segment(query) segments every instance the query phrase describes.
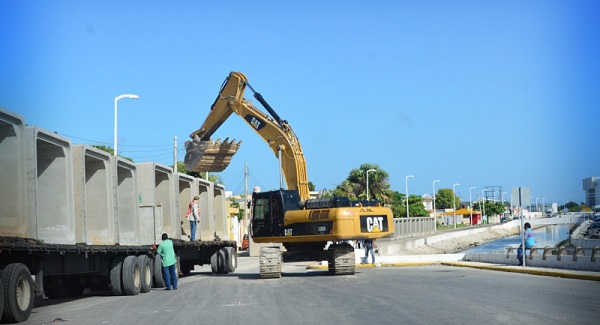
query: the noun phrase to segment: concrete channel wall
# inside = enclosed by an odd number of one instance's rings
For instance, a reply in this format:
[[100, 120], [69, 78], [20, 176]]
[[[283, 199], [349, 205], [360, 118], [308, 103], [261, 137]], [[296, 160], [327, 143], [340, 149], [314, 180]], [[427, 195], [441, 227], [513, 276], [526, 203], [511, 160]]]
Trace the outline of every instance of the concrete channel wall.
[[141, 233], [138, 202], [137, 187], [137, 168], [135, 164], [127, 160], [117, 156], [111, 156], [113, 186], [114, 192], [114, 201], [116, 205], [117, 235], [117, 242], [121, 245], [137, 245], [141, 243]]
[[72, 149], [70, 140], [54, 133], [37, 127], [25, 127], [25, 149], [27, 180], [28, 219], [33, 220], [35, 232], [33, 238], [43, 240], [47, 243], [58, 244], [75, 244], [77, 239], [75, 223]]
[[134, 163], [87, 145], [73, 145], [69, 139], [50, 131], [34, 126], [26, 126], [24, 118], [0, 107], [0, 205], [0, 236], [33, 239], [49, 244], [126, 245], [147, 245], [161, 242], [161, 233], [166, 233], [172, 238], [188, 239], [189, 225], [185, 217], [189, 203], [196, 194], [200, 196], [201, 223], [199, 232], [201, 240], [212, 241], [218, 237], [224, 240], [228, 239], [225, 187], [201, 179], [178, 173], [174, 173], [170, 167], [153, 162]]
[[115, 204], [113, 195], [115, 191], [110, 166], [110, 154], [92, 147], [77, 144], [73, 148], [74, 193], [76, 229], [76, 242], [91, 245], [111, 245], [118, 242]]
[[28, 218], [22, 220], [21, 216], [23, 216], [27, 214], [25, 158], [23, 149], [25, 144], [24, 134], [25, 124], [24, 119], [20, 116], [12, 113], [0, 107], [0, 167], [0, 178], [1, 182], [0, 191], [0, 226], [0, 236], [15, 236], [25, 234], [29, 236], [35, 236], [35, 220]]

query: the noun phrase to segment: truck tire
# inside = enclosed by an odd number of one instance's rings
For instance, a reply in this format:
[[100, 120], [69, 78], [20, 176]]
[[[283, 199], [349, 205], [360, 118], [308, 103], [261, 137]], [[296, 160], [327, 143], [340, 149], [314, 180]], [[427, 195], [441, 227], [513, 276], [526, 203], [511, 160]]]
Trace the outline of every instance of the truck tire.
[[129, 255], [123, 260], [122, 275], [123, 293], [126, 295], [136, 295], [140, 293], [141, 285], [141, 275], [139, 262], [137, 256]]
[[237, 266], [237, 250], [232, 247], [225, 247], [224, 250], [227, 263], [226, 262], [227, 273], [232, 273], [236, 270]]
[[2, 270], [0, 270], [0, 321], [1, 321], [3, 313], [4, 305], [4, 294], [3, 285], [1, 279]]
[[2, 273], [1, 282], [3, 289], [3, 312], [2, 321], [11, 323], [16, 322], [21, 322], [26, 321], [29, 317], [33, 307], [34, 293], [33, 280], [28, 269], [24, 264], [18, 263], [7, 264]]
[[110, 271], [110, 292], [114, 295], [123, 295], [122, 273], [122, 269], [124, 258], [125, 257], [121, 255], [116, 255], [111, 262]]
[[140, 292], [145, 293], [150, 292], [153, 284], [153, 277], [151, 259], [146, 255], [141, 255], [137, 257], [140, 266], [141, 278], [141, 285]]
[[153, 264], [154, 266], [153, 276], [154, 282], [154, 287], [157, 288], [163, 288], [166, 286], [162, 273], [162, 264], [160, 255], [155, 255]]
[[211, 256], [211, 270], [213, 274], [223, 274], [224, 266], [223, 268], [224, 261], [225, 261], [223, 252], [220, 249]]
[[183, 262], [180, 266], [180, 270], [182, 275], [184, 276], [188, 276], [191, 274], [191, 270], [195, 267], [189, 262]]

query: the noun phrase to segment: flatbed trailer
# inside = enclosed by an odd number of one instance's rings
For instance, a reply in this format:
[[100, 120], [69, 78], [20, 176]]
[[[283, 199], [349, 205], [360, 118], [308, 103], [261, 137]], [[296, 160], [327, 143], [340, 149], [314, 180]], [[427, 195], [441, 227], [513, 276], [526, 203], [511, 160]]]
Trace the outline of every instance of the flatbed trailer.
[[[79, 296], [87, 289], [94, 291], [105, 290], [115, 295], [134, 295], [151, 291], [151, 287], [164, 287], [161, 261], [152, 247], [161, 243], [162, 234], [166, 233], [173, 242], [177, 260], [178, 276], [190, 274], [196, 265], [210, 265], [213, 275], [234, 272], [237, 265], [237, 243], [229, 239], [224, 186], [174, 171], [171, 167], [152, 162], [135, 163], [87, 145], [73, 145], [68, 138], [35, 126], [27, 126], [23, 117], [0, 107], [0, 218], [0, 322], [22, 322], [29, 319], [35, 297], [47, 299]], [[189, 221], [185, 218], [189, 202], [198, 195], [201, 214], [197, 235], [198, 240], [191, 241]]]
[[[57, 299], [80, 296], [87, 289], [95, 291], [100, 290], [107, 290], [114, 295], [135, 295], [149, 292], [152, 287], [164, 287], [164, 281], [162, 277], [160, 256], [156, 255], [151, 245], [78, 245], [46, 244], [38, 240], [13, 237], [0, 237], [0, 269], [2, 273], [1, 290], [4, 303], [0, 305], [0, 314], [4, 313], [3, 321], [19, 322], [27, 320], [33, 307], [34, 298]], [[236, 241], [186, 241], [174, 239], [174, 247], [178, 260], [178, 275], [189, 275], [195, 266], [211, 265], [212, 274], [226, 274], [235, 271], [237, 264]]]

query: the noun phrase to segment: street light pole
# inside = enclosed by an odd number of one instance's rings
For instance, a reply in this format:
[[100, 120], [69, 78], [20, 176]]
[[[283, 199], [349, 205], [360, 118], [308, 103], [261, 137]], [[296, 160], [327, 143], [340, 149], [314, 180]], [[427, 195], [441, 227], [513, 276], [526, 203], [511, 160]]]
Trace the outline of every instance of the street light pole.
[[545, 216], [545, 197], [543, 197], [542, 200], [542, 216]]
[[409, 204], [408, 200], [409, 196], [408, 187], [408, 178], [414, 178], [414, 175], [409, 175], [405, 177], [406, 191], [406, 208], [407, 218], [409, 218]]
[[434, 230], [437, 230], [437, 218], [435, 201], [436, 201], [435, 183], [438, 182], [440, 182], [440, 180], [434, 180], [433, 183], [433, 205], [434, 223]]
[[459, 186], [461, 184], [456, 183], [454, 184], [453, 185], [453, 198], [454, 222], [454, 228], [456, 229], [457, 226], [456, 213], [455, 196], [456, 198], [455, 190], [455, 186]]
[[483, 211], [482, 220], [484, 215], [485, 217], [485, 203], [486, 199], [484, 195], [485, 189], [482, 189], [482, 197]]
[[370, 199], [369, 192], [369, 172], [373, 172], [377, 170], [374, 169], [370, 169], [366, 171], [366, 187], [367, 187], [366, 191], [367, 197], [367, 201], [371, 200]]
[[134, 94], [123, 94], [114, 98], [114, 151], [113, 156], [117, 156], [117, 117], [118, 105], [118, 101], [123, 98], [138, 99], [139, 99], [139, 96]]
[[471, 190], [477, 188], [475, 187], [471, 187], [469, 188], [470, 208], [470, 224], [472, 227], [473, 223], [472, 214], [473, 210], [472, 203], [472, 197]]

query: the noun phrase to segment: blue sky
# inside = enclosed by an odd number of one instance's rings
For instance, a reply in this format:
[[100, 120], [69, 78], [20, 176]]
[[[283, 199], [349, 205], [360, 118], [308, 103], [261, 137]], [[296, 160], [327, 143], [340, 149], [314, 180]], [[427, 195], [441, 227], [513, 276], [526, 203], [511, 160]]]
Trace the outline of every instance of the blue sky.
[[[585, 201], [581, 179], [600, 175], [599, 121], [600, 117], [600, 19], [600, 4], [595, 1], [514, 1], [492, 2], [470, 1], [349, 1], [328, 3], [324, 1], [229, 1], [225, 4], [203, 1], [0, 1], [0, 106], [23, 116], [27, 123], [66, 135], [75, 143], [113, 145], [114, 96], [130, 92], [141, 98], [119, 100], [118, 152], [137, 161], [155, 161], [171, 166], [173, 159], [173, 137], [178, 136], [180, 161], [184, 159], [183, 142], [200, 126], [229, 71], [244, 72], [251, 84], [294, 129], [306, 155], [308, 176], [318, 189], [332, 189], [363, 163], [372, 163], [387, 171], [392, 189], [405, 193], [405, 175], [416, 176], [408, 181], [410, 194], [432, 193], [432, 180], [440, 179], [435, 188], [451, 188], [454, 183], [461, 198], [469, 201], [469, 187], [474, 186], [473, 198], [486, 186], [501, 186], [508, 194], [516, 186], [530, 186], [532, 197], [545, 197], [547, 202]], [[229, 168], [220, 174], [228, 190], [243, 194], [244, 162], [250, 166], [249, 186], [266, 190], [280, 187], [277, 160], [265, 143], [240, 119], [233, 115], [213, 136], [244, 141]]]

